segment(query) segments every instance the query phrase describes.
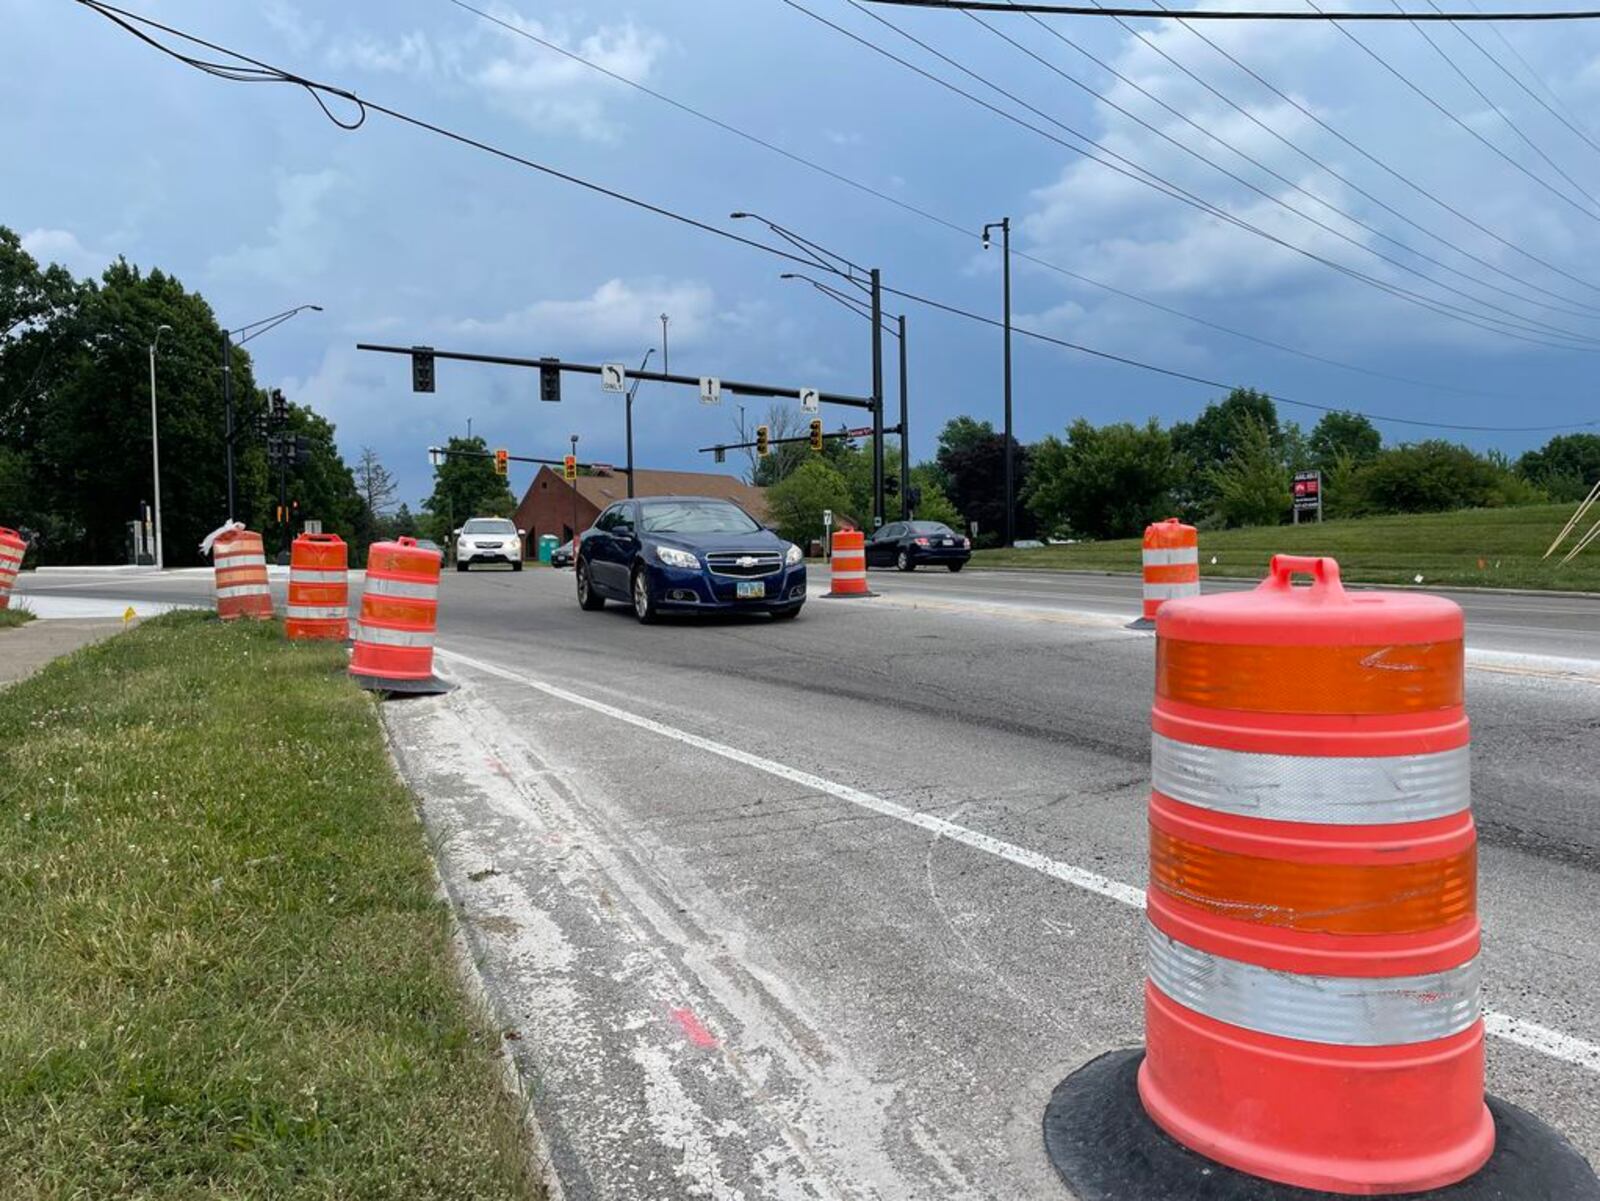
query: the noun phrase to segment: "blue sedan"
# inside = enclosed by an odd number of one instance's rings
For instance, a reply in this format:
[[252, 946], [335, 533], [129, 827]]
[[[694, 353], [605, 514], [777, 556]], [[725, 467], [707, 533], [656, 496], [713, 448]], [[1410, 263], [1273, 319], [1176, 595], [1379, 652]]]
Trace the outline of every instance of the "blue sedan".
[[640, 622], [650, 623], [664, 612], [761, 612], [783, 620], [797, 616], [805, 601], [807, 577], [802, 550], [766, 528], [729, 500], [695, 497], [660, 497], [621, 501], [608, 508], [578, 540], [576, 566], [577, 597], [583, 610], [601, 610], [608, 599], [630, 604]]

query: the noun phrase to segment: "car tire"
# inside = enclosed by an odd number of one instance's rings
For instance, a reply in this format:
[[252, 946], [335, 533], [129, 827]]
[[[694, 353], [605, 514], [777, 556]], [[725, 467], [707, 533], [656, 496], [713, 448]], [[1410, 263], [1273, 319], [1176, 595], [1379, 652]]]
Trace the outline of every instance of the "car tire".
[[455, 566], [457, 572], [466, 572], [469, 568], [469, 563], [458, 559]]
[[791, 620], [795, 618], [799, 615], [802, 606], [798, 605], [791, 608], [772, 611], [772, 617], [776, 620]]
[[521, 561], [514, 561], [512, 564], [513, 571], [519, 573], [523, 570], [523, 565]]
[[586, 611], [598, 611], [605, 607], [605, 598], [594, 589], [587, 567], [580, 563], [576, 570], [576, 579], [577, 595], [580, 608]]
[[652, 624], [657, 620], [658, 610], [654, 599], [649, 592], [647, 573], [641, 568], [636, 568], [632, 577], [630, 591], [635, 616], [641, 624]]
[[902, 549], [897, 553], [896, 566], [899, 571], [904, 572], [911, 572], [915, 570], [916, 565], [910, 555], [909, 551]]
[[964, 565], [963, 563], [957, 562], [953, 562], [946, 565], [948, 569], [951, 573], [956, 573], [961, 571]]

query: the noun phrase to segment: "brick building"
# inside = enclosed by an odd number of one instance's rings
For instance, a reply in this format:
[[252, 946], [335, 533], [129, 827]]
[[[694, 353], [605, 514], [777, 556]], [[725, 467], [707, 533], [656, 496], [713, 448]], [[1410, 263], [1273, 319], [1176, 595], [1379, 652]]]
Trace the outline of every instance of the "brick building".
[[[641, 469], [636, 472], [635, 492], [637, 497], [680, 495], [705, 496], [731, 500], [760, 522], [768, 519], [764, 490], [730, 475]], [[574, 517], [574, 485], [565, 481], [558, 470], [542, 466], [513, 515], [516, 526], [525, 531], [530, 552], [537, 547], [540, 535], [555, 534], [563, 544], [572, 537]], [[580, 476], [576, 482], [577, 530], [586, 530], [606, 507], [627, 497], [627, 476], [621, 472]]]

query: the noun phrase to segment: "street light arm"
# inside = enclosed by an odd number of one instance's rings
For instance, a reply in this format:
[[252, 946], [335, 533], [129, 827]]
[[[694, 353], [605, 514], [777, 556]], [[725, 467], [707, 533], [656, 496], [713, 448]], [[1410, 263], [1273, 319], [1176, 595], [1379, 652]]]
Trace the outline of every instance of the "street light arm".
[[[844, 306], [857, 315], [870, 322], [871, 314], [860, 301], [802, 273], [783, 273], [780, 278], [798, 280], [808, 283], [815, 289]], [[881, 327], [892, 336], [898, 337], [898, 328], [891, 323], [887, 314]]]
[[[758, 214], [746, 212], [736, 212], [729, 215], [733, 219], [754, 219], [765, 225], [769, 230], [809, 256], [821, 269], [850, 280], [858, 286], [864, 286], [861, 281], [855, 278], [855, 273], [867, 274], [867, 269], [840, 255]], [[831, 259], [844, 264], [847, 270], [841, 270], [826, 259]]]
[[[304, 304], [225, 332], [231, 337], [254, 330], [235, 344], [242, 345], [249, 340], [304, 311], [323, 311], [322, 306], [314, 304]], [[268, 327], [264, 329], [256, 328], [263, 326]]]

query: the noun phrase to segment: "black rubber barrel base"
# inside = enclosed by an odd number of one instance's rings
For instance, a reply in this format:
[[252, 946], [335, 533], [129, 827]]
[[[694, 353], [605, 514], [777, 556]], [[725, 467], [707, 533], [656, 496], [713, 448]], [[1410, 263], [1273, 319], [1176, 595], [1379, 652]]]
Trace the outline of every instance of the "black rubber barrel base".
[[870, 590], [866, 592], [848, 593], [837, 593], [831, 591], [820, 595], [820, 599], [851, 599], [874, 598], [880, 595]]
[[435, 676], [424, 679], [410, 680], [401, 680], [368, 676], [352, 673], [350, 677], [359, 687], [371, 691], [401, 695], [435, 695], [447, 693], [454, 690], [455, 685], [444, 681]]
[[1146, 631], [1153, 631], [1155, 628], [1155, 622], [1147, 618], [1141, 617], [1127, 624], [1124, 628], [1131, 630]]
[[[1043, 1130], [1046, 1153], [1077, 1201], [1348, 1201], [1348, 1196], [1265, 1181], [1214, 1163], [1176, 1143], [1150, 1120], [1137, 1093], [1136, 1075], [1145, 1053], [1138, 1049], [1107, 1053], [1089, 1062], [1056, 1087], [1045, 1112]], [[1553, 1129], [1515, 1105], [1490, 1097], [1487, 1102], [1496, 1126], [1496, 1148], [1488, 1164], [1469, 1180], [1428, 1192], [1404, 1194], [1405, 1201], [1600, 1201], [1600, 1182], [1586, 1160]]]

